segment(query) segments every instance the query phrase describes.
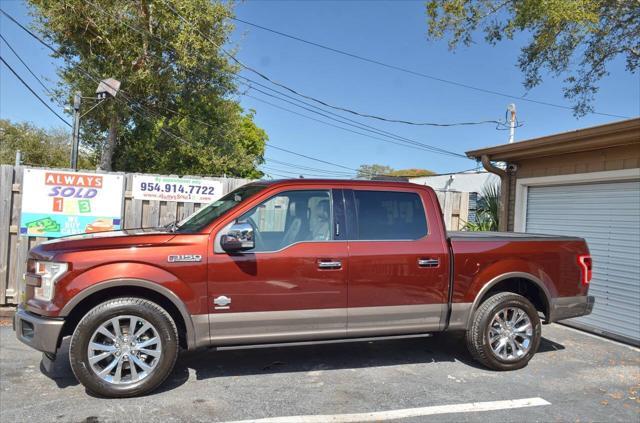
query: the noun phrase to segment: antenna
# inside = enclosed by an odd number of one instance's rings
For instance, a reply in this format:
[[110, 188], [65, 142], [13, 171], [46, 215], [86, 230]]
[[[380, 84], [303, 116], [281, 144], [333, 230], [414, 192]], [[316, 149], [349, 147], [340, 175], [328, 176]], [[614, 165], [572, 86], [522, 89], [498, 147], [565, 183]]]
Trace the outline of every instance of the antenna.
[[509, 113], [509, 124], [510, 128], [509, 137], [509, 143], [513, 143], [514, 141], [515, 132], [516, 120], [516, 107], [514, 103], [510, 103], [507, 108], [507, 112]]

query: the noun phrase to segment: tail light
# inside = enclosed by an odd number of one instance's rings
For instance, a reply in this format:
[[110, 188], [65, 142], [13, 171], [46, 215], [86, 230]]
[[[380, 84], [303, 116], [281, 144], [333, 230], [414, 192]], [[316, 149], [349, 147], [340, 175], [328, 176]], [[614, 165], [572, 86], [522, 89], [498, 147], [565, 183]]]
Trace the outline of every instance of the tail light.
[[592, 259], [590, 255], [579, 255], [578, 258], [578, 263], [581, 269], [581, 280], [583, 285], [588, 285], [592, 278]]

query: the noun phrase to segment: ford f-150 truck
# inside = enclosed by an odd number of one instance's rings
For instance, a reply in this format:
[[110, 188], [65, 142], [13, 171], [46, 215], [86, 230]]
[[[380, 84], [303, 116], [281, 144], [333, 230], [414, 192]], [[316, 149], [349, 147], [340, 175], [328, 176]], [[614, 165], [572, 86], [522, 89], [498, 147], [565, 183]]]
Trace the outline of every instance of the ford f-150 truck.
[[547, 323], [591, 313], [594, 300], [588, 293], [592, 264], [586, 242], [580, 238], [511, 233], [446, 232], [436, 194], [432, 189], [410, 183], [301, 179], [250, 183], [205, 206], [183, 221], [161, 228], [105, 232], [74, 236], [44, 243], [30, 250], [24, 282], [26, 297], [13, 319], [18, 339], [45, 354], [44, 360], [53, 360], [63, 338], [70, 335], [69, 358], [75, 376], [89, 391], [112, 398], [139, 395], [157, 388], [171, 372], [180, 349], [313, 342], [422, 334], [446, 331], [466, 331], [466, 345], [475, 359], [491, 369], [506, 370], [523, 368], [537, 351], [541, 337], [541, 320]]

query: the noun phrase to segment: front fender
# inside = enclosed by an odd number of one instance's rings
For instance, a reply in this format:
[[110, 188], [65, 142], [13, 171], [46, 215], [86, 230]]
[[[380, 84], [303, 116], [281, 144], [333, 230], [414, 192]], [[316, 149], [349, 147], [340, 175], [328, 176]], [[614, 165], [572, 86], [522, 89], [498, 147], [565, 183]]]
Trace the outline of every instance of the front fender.
[[116, 262], [97, 266], [87, 270], [56, 287], [56, 297], [59, 293], [63, 298], [59, 298], [64, 304], [60, 312], [60, 316], [65, 316], [65, 310], [69, 309], [69, 304], [76, 301], [75, 299], [81, 294], [84, 298], [89, 290], [95, 292], [95, 287], [107, 281], [119, 280], [123, 281], [130, 280], [146, 281], [151, 289], [162, 288], [163, 292], [170, 293], [177, 298], [191, 314], [196, 314], [199, 306], [199, 300], [190, 286], [182, 281], [175, 275], [159, 267], [145, 263], [133, 262]]
[[107, 264], [95, 267], [84, 272], [56, 290], [56, 297], [59, 293], [65, 297], [64, 306], [60, 309], [59, 316], [66, 317], [85, 299], [94, 294], [103, 290], [118, 287], [130, 287], [134, 286], [151, 290], [161, 295], [171, 302], [180, 313], [185, 324], [187, 335], [187, 342], [190, 348], [198, 342], [191, 311], [189, 306], [198, 307], [199, 300], [189, 285], [180, 280], [174, 275], [158, 267], [141, 263], [123, 262]]

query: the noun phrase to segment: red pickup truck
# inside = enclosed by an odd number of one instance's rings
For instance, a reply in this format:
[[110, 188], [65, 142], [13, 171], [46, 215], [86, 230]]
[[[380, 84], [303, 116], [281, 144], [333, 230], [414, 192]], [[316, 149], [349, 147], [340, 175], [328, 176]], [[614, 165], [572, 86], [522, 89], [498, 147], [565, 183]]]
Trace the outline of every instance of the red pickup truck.
[[578, 238], [512, 233], [446, 232], [437, 198], [432, 189], [408, 183], [303, 179], [250, 183], [209, 204], [184, 220], [164, 228], [118, 231], [75, 236], [41, 244], [30, 252], [25, 280], [26, 298], [15, 315], [14, 325], [18, 339], [45, 354], [44, 360], [53, 360], [64, 336], [70, 336], [69, 358], [76, 377], [92, 392], [109, 397], [137, 396], [158, 387], [173, 369], [179, 349], [352, 339], [464, 330], [470, 353], [485, 366], [501, 371], [524, 367], [540, 346], [541, 320], [547, 323], [591, 313], [594, 297], [587, 296], [592, 264], [585, 240]]

